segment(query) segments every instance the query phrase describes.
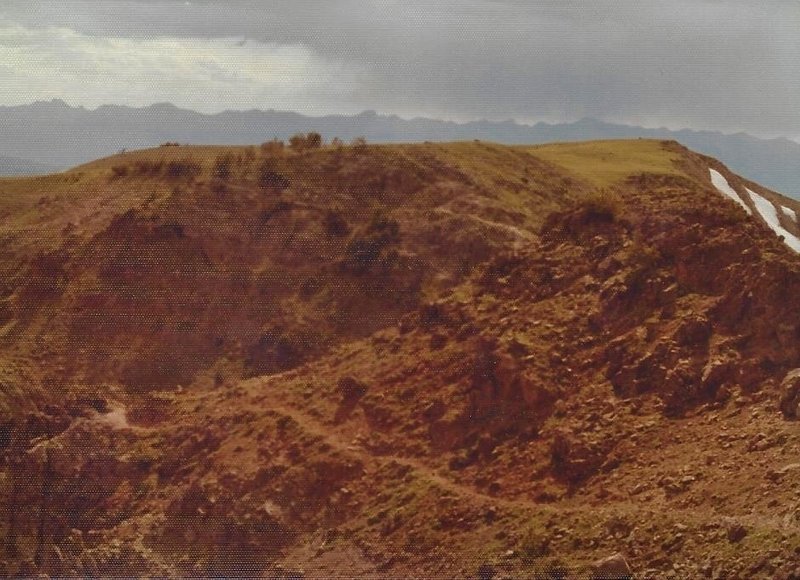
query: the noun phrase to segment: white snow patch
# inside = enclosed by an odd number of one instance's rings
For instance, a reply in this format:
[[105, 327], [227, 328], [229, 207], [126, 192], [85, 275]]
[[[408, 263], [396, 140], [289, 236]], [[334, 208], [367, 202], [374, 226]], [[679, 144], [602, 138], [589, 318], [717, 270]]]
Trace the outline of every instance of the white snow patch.
[[783, 228], [780, 224], [776, 207], [768, 200], [750, 189], [746, 189], [761, 216], [773, 231], [779, 236], [783, 236], [786, 244], [796, 252], [800, 252], [800, 239]]
[[712, 183], [719, 192], [735, 201], [742, 206], [749, 215], [752, 215], [752, 211], [748, 205], [744, 202], [734, 189], [730, 186], [725, 177], [714, 169], [709, 169]]
[[791, 219], [796, 223], [797, 223], [797, 215], [795, 211], [794, 210], [784, 206], [781, 206], [781, 209], [784, 214]]

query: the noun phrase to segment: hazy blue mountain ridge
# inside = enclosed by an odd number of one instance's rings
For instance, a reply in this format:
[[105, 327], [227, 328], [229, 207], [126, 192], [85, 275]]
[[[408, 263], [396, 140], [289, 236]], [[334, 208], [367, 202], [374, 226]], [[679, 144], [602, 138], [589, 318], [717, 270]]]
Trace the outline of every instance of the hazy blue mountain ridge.
[[[478, 139], [510, 144], [531, 144], [561, 141], [641, 137], [677, 140], [693, 150], [718, 158], [736, 172], [765, 186], [796, 198], [800, 198], [800, 144], [787, 139], [761, 139], [742, 133], [733, 134], [705, 131], [654, 129], [608, 123], [592, 119], [583, 119], [573, 123], [524, 125], [511, 121], [498, 122], [484, 121], [457, 123], [425, 118], [404, 119], [368, 111], [355, 116], [339, 115], [309, 117], [297, 113], [270, 110], [230, 111], [209, 115], [179, 108], [171, 104], [163, 103], [141, 108], [107, 105], [92, 110], [70, 106], [59, 100], [14, 107], [0, 107], [0, 155], [33, 161], [31, 166], [40, 165], [38, 173], [72, 166], [115, 153], [124, 148], [131, 149], [150, 147], [168, 141], [197, 144], [248, 144], [259, 143], [275, 137], [285, 139], [298, 132], [317, 131], [327, 138], [338, 137], [347, 140], [361, 136], [372, 142], [448, 141]], [[0, 164], [0, 174], [11, 174], [4, 164]]]
[[0, 176], [13, 176], [36, 175], [51, 173], [60, 170], [58, 167], [21, 158], [0, 156]]

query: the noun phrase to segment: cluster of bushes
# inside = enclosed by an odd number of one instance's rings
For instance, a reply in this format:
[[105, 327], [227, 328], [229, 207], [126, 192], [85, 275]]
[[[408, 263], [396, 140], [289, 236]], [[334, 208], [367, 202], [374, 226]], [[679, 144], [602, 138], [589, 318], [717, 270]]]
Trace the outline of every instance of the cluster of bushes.
[[259, 167], [257, 179], [260, 187], [267, 190], [272, 190], [280, 193], [289, 187], [290, 182], [287, 177], [277, 170], [274, 162], [270, 159], [265, 159]]
[[202, 166], [189, 157], [186, 158], [167, 162], [163, 160], [150, 160], [144, 159], [136, 161], [132, 166], [128, 165], [116, 165], [111, 168], [112, 179], [118, 179], [133, 175], [145, 177], [155, 177], [163, 175], [171, 179], [191, 179], [196, 177], [202, 173]]
[[231, 177], [233, 172], [233, 167], [235, 159], [232, 153], [225, 153], [225, 154], [217, 156], [212, 171], [213, 177], [220, 179], [227, 179]]
[[598, 221], [615, 222], [624, 214], [624, 203], [620, 195], [616, 192], [604, 189], [599, 189], [582, 198], [578, 203], [579, 207], [584, 211], [589, 218]]
[[663, 257], [659, 249], [655, 246], [648, 243], [639, 237], [637, 237], [629, 249], [629, 255], [628, 259], [631, 269], [626, 278], [625, 281], [629, 288], [636, 292], [641, 291], [644, 284], [653, 274], [663, 261]]
[[381, 213], [377, 213], [366, 228], [350, 240], [346, 249], [346, 255], [343, 265], [345, 270], [357, 275], [362, 275], [372, 271], [375, 266], [382, 263], [386, 266], [390, 266], [391, 259], [397, 255], [389, 251], [389, 247], [400, 242], [400, 230], [399, 223]]
[[[294, 135], [289, 139], [288, 146], [293, 152], [301, 152], [306, 150], [322, 148], [323, 142], [322, 136], [319, 133], [311, 132], [306, 134], [302, 133], [298, 133]], [[261, 144], [260, 148], [263, 154], [267, 156], [280, 156], [284, 154], [287, 146], [285, 141], [275, 138]]]
[[[301, 152], [316, 149], [323, 147], [325, 143], [321, 135], [316, 132], [310, 132], [308, 133], [297, 133], [289, 139], [288, 146], [293, 152]], [[261, 150], [265, 155], [276, 156], [282, 155], [285, 151], [287, 145], [281, 140], [276, 138], [261, 144]], [[351, 147], [358, 151], [366, 148], [367, 142], [364, 137], [357, 137], [351, 141]], [[345, 142], [337, 136], [331, 140], [330, 146], [340, 150], [346, 146]]]
[[279, 156], [284, 152], [285, 148], [285, 143], [281, 140], [276, 138], [272, 140], [265, 142], [261, 144], [260, 148], [263, 154], [269, 156]]
[[112, 179], [119, 179], [128, 176], [129, 172], [129, 167], [126, 165], [116, 165], [111, 168], [112, 174]]
[[[290, 186], [290, 180], [278, 167], [286, 149], [285, 143], [277, 138], [261, 144], [262, 162], [255, 167], [255, 180], [260, 188], [280, 193]], [[252, 175], [250, 168], [258, 156], [256, 147], [247, 147], [242, 154], [237, 155], [232, 152], [223, 153], [217, 156], [211, 171], [212, 177], [216, 180], [212, 186], [224, 192], [224, 184], [220, 183], [232, 178], [236, 173], [237, 167], [246, 174]], [[289, 146], [298, 151], [321, 146], [321, 136], [317, 134], [297, 135]]]
[[289, 147], [293, 150], [299, 152], [307, 150], [320, 148], [323, 144], [322, 136], [316, 132], [310, 132], [305, 134], [300, 133], [296, 134], [289, 139]]
[[366, 150], [367, 146], [367, 140], [363, 137], [358, 137], [352, 140], [351, 146], [354, 150], [358, 152], [362, 152]]
[[[202, 173], [202, 166], [189, 157], [183, 159], [166, 162], [162, 160], [139, 160], [130, 165], [121, 164], [111, 167], [112, 179], [118, 179], [133, 175], [153, 177], [163, 175], [171, 179], [194, 178]], [[277, 138], [261, 144], [260, 149], [264, 160], [256, 171], [256, 178], [261, 188], [282, 191], [290, 186], [288, 178], [275, 168], [273, 161], [277, 158], [283, 157], [287, 148], [287, 144]], [[250, 165], [257, 157], [257, 148], [248, 146], [239, 156], [229, 152], [217, 155], [210, 173], [214, 179], [226, 181], [235, 175], [236, 166], [244, 166], [244, 171], [248, 172]], [[288, 147], [294, 154], [321, 148], [325, 145], [322, 136], [316, 132], [294, 134], [288, 142]], [[363, 137], [358, 137], [352, 141], [350, 145], [354, 151], [362, 151], [366, 149], [367, 143]], [[330, 145], [339, 151], [347, 145], [338, 137], [332, 140]], [[181, 145], [177, 142], [161, 143], [160, 147], [176, 147]], [[216, 185], [220, 189], [224, 189], [222, 185]]]
[[242, 153], [236, 154], [230, 151], [216, 156], [212, 171], [212, 177], [221, 180], [226, 180], [234, 176], [237, 167], [246, 170], [257, 157], [256, 148], [251, 146], [244, 149]]
[[135, 161], [133, 168], [134, 173], [143, 176], [155, 176], [162, 173], [164, 166], [163, 160], [156, 161], [144, 160]]
[[256, 343], [249, 348], [245, 362], [246, 374], [250, 376], [284, 371], [295, 367], [319, 350], [324, 341], [323, 335], [313, 329], [304, 327], [286, 328], [277, 326], [265, 330], [261, 335]]
[[202, 170], [201, 166], [190, 158], [186, 158], [184, 159], [171, 161], [167, 163], [165, 172], [166, 176], [173, 179], [184, 178], [194, 178], [201, 174]]

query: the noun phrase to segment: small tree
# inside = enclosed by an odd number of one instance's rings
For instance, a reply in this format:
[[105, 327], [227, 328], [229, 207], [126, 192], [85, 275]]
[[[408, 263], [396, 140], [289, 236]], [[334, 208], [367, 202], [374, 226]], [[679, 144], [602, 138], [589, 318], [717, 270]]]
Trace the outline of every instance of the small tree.
[[291, 137], [289, 141], [289, 145], [294, 151], [301, 152], [310, 149], [316, 149], [321, 147], [323, 143], [322, 136], [316, 132], [310, 132], [306, 134], [298, 133]]
[[615, 191], [601, 188], [582, 197], [577, 203], [580, 209], [585, 213], [587, 217], [594, 221], [600, 221], [613, 222], [617, 221], [624, 213], [625, 204], [621, 196]]
[[293, 150], [299, 152], [305, 149], [306, 144], [306, 140], [305, 135], [299, 133], [292, 136], [289, 140], [289, 147]]
[[134, 171], [140, 175], [155, 176], [161, 173], [164, 166], [164, 160], [152, 161], [144, 159], [137, 161], [134, 165]]
[[230, 153], [226, 153], [222, 155], [217, 156], [213, 170], [213, 176], [220, 179], [227, 179], [231, 177], [232, 173], [232, 167], [234, 159], [233, 155]]
[[278, 156], [283, 154], [285, 147], [284, 142], [276, 138], [272, 140], [262, 143], [260, 147], [262, 152], [266, 155], [273, 156]]
[[175, 179], [184, 178], [192, 179], [198, 176], [202, 171], [202, 167], [190, 157], [184, 158], [185, 159], [171, 161], [167, 164], [165, 169], [167, 177]]
[[369, 225], [361, 232], [353, 237], [347, 245], [344, 266], [347, 271], [360, 275], [370, 272], [376, 264], [383, 262], [384, 266], [391, 265], [392, 261], [396, 260], [396, 252], [387, 252], [387, 248], [400, 242], [400, 227], [398, 222], [378, 211], [373, 217]]
[[309, 132], [306, 136], [306, 148], [313, 149], [319, 148], [323, 145], [323, 140], [321, 134], [314, 132]]
[[289, 187], [290, 183], [288, 178], [276, 170], [274, 163], [269, 159], [265, 159], [260, 166], [258, 178], [259, 184], [262, 188], [275, 190], [279, 193]]
[[129, 172], [129, 167], [126, 165], [115, 165], [111, 167], [112, 175], [112, 179], [118, 179], [123, 178], [127, 176]]

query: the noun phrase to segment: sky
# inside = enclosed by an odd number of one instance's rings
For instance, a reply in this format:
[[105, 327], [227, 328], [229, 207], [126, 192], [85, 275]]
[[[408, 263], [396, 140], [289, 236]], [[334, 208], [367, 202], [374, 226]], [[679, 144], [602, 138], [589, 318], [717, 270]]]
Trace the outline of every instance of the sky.
[[644, 126], [746, 132], [762, 137], [800, 137], [800, 0], [699, 0], [345, 0], [2, 0], [0, 7], [0, 105], [17, 105], [56, 98], [91, 109], [104, 104], [143, 106], [162, 101], [208, 113], [231, 109], [291, 110], [310, 115], [358, 113], [367, 109], [407, 117], [421, 116], [460, 121], [476, 119], [561, 122], [589, 117]]

